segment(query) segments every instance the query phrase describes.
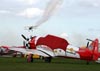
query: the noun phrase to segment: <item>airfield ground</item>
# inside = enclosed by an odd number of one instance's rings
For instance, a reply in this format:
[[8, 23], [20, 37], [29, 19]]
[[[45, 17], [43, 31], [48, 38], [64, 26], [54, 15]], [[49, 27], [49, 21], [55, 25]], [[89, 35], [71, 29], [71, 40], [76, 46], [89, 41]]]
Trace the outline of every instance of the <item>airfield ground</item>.
[[81, 60], [72, 59], [58, 58], [53, 59], [51, 63], [46, 63], [42, 60], [34, 60], [34, 62], [32, 63], [27, 63], [25, 58], [18, 58], [4, 57], [0, 57], [0, 71], [100, 71], [100, 64], [98, 64], [94, 62], [90, 62], [90, 64], [88, 65], [86, 65], [86, 62]]

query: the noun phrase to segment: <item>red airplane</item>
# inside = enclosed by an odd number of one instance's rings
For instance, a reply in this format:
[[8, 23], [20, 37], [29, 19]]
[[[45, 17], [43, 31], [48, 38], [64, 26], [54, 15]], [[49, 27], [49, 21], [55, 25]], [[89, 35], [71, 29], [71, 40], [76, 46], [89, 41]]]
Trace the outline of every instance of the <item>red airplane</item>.
[[87, 61], [87, 65], [90, 61], [98, 61], [100, 55], [98, 49], [99, 51], [99, 46], [98, 48], [99, 43], [98, 39], [93, 40], [95, 41], [89, 40], [93, 42], [91, 44], [90, 45], [88, 41], [88, 43], [86, 47], [87, 48], [76, 47], [69, 44], [68, 41], [60, 37], [52, 35], [48, 35], [44, 37], [39, 37], [38, 39], [35, 35], [35, 37], [31, 37], [30, 39], [25, 37], [23, 34], [22, 37], [29, 43], [24, 42], [24, 46], [25, 44], [26, 48], [19, 48], [13, 47], [8, 49], [21, 52], [24, 54], [29, 54], [27, 57], [29, 60], [30, 63], [33, 59], [32, 56], [35, 55], [36, 55], [40, 56], [44, 58], [45, 62], [51, 62], [51, 59], [55, 57], [62, 57], [73, 58], [78, 59], [85, 60]]
[[[24, 56], [19, 52], [10, 50], [10, 48], [9, 50], [10, 46], [0, 46], [0, 56], [6, 56], [4, 55], [9, 56], [10, 56], [10, 55], [14, 57], [16, 57], [19, 53], [20, 56]], [[14, 46], [12, 47], [21, 48], [26, 48], [24, 46], [20, 46], [16, 47], [18, 46]]]
[[9, 51], [8, 47], [6, 46], [0, 46], [0, 55], [3, 56], [1, 55], [6, 55]]

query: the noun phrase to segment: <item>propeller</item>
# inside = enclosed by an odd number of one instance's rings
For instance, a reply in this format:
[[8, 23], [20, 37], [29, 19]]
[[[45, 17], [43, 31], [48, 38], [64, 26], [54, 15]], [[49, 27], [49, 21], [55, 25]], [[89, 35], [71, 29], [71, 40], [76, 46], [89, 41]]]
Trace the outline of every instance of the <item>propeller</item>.
[[94, 41], [90, 39], [85, 39], [88, 40], [86, 48], [87, 47], [88, 49], [89, 45], [89, 41]]
[[23, 34], [21, 35], [24, 39], [25, 40], [27, 41], [23, 41], [23, 45], [28, 49], [30, 48], [29, 42], [29, 38], [26, 38]]
[[89, 45], [89, 41], [94, 42], [94, 41], [90, 39], [85, 39], [88, 40], [87, 47], [88, 49]]

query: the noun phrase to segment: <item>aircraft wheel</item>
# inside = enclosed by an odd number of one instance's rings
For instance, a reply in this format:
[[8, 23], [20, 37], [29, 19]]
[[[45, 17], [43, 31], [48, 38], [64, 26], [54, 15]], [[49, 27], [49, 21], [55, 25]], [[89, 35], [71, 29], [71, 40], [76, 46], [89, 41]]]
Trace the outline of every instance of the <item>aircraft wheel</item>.
[[33, 57], [32, 56], [34, 55], [31, 54], [29, 55], [27, 55], [27, 62], [33, 62]]
[[89, 65], [89, 61], [87, 61], [86, 64]]
[[50, 63], [52, 58], [51, 57], [48, 57], [44, 58], [44, 59], [46, 63]]
[[17, 54], [15, 53], [11, 56], [13, 57], [17, 57]]

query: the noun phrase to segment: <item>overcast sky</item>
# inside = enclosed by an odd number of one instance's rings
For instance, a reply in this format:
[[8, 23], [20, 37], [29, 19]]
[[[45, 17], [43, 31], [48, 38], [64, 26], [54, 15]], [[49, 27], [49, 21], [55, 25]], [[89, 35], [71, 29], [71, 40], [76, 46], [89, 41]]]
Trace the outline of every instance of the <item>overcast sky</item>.
[[[86, 43], [85, 39], [88, 38], [95, 39], [93, 38], [98, 38], [100, 39], [100, 4], [100, 0], [61, 0], [62, 2], [60, 5], [58, 10], [55, 10], [54, 14], [51, 15], [51, 17], [41, 24], [38, 28], [33, 30], [34, 31], [30, 33], [33, 35], [36, 35], [43, 36], [47, 34], [60, 35], [66, 35], [66, 37], [70, 43], [71, 44], [78, 45], [82, 45], [86, 44]], [[21, 34], [25, 34], [27, 37], [29, 34], [29, 33], [26, 29], [25, 31], [25, 26], [27, 26], [36, 25], [38, 20], [40, 20], [44, 13], [48, 5], [48, 4], [51, 0], [0, 0], [0, 45], [11, 45], [9, 46], [17, 45], [22, 45], [23, 38], [22, 40]], [[53, 1], [55, 0], [52, 0]]]

